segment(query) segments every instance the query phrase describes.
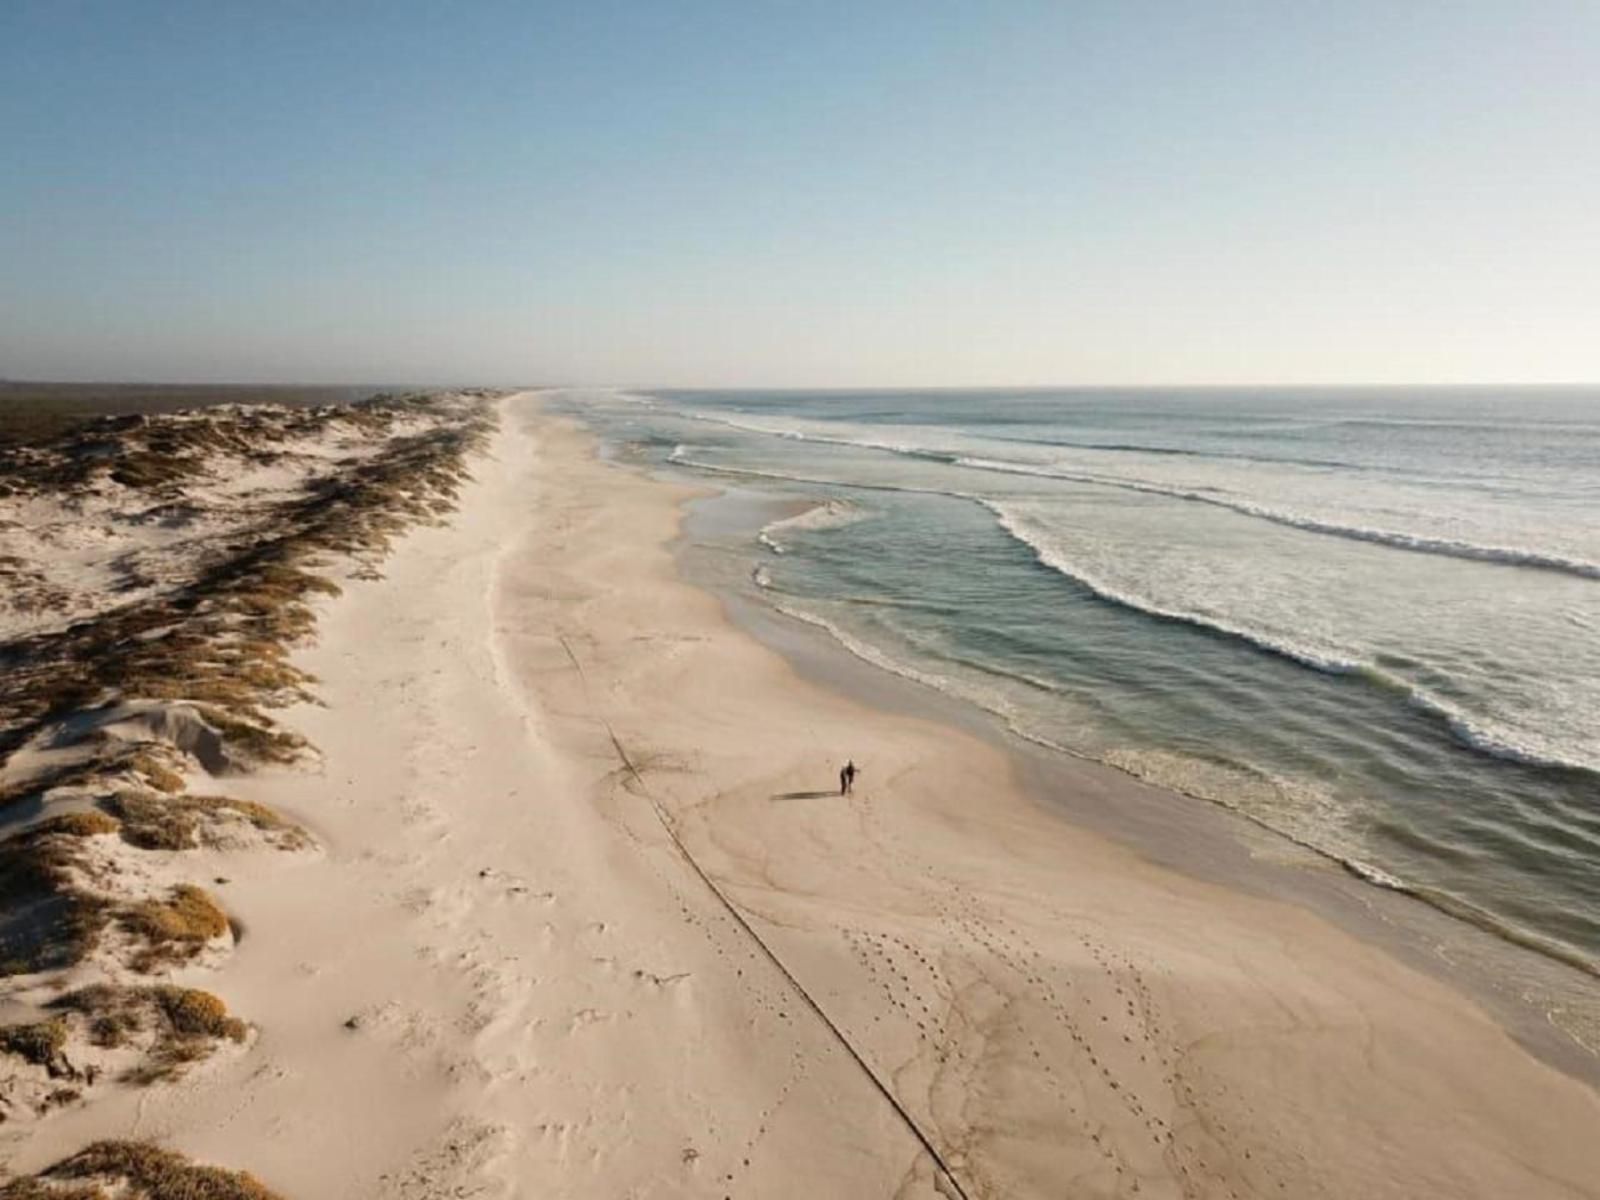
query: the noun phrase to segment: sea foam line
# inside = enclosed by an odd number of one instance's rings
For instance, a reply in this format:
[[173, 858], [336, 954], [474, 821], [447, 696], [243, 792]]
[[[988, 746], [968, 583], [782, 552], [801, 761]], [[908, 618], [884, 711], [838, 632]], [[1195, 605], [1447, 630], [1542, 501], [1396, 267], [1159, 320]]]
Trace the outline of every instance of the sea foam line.
[[776, 427], [686, 409], [679, 415], [745, 432], [791, 440], [855, 447], [991, 472], [1038, 477], [1151, 494], [1212, 506], [1253, 518], [1315, 534], [1386, 546], [1401, 550], [1493, 564], [1556, 572], [1600, 581], [1600, 562], [1520, 547], [1497, 546], [1423, 534], [1335, 522], [1205, 491], [1086, 472], [1077, 472], [962, 454], [899, 442], [835, 436], [791, 428]]
[[758, 541], [776, 554], [785, 554], [786, 548], [777, 536], [781, 532], [791, 530], [813, 531], [845, 527], [866, 519], [868, 514], [846, 500], [829, 499], [812, 505], [797, 514], [775, 520], [764, 526], [757, 536]]
[[1028, 548], [1042, 565], [1073, 580], [1102, 599], [1161, 619], [1190, 625], [1236, 638], [1324, 673], [1349, 674], [1361, 671], [1365, 665], [1358, 660], [1320, 651], [1266, 635], [1242, 625], [1179, 608], [1170, 607], [1111, 585], [1067, 558], [1062, 552], [1031, 533], [1017, 515], [1000, 502], [981, 498], [977, 501], [992, 513], [1003, 531]]
[[1329, 675], [1359, 675], [1367, 681], [1403, 696], [1409, 704], [1441, 720], [1457, 741], [1487, 756], [1542, 768], [1600, 773], [1600, 763], [1526, 745], [1511, 735], [1487, 727], [1455, 705], [1369, 661], [1295, 643], [1234, 622], [1162, 604], [1111, 585], [1069, 559], [1063, 553], [1030, 533], [1019, 518], [999, 502], [978, 498], [978, 502], [993, 513], [1002, 529], [1031, 551], [1040, 564], [1076, 582], [1101, 599], [1163, 620], [1181, 623], [1246, 642], [1262, 650]]
[[981, 505], [995, 516], [1002, 530], [1027, 548], [1043, 566], [1073, 580], [1104, 601], [1160, 619], [1188, 625], [1250, 644], [1258, 649], [1328, 675], [1359, 675], [1370, 683], [1402, 696], [1407, 703], [1439, 719], [1458, 742], [1486, 756], [1535, 767], [1600, 774], [1600, 762], [1531, 747], [1508, 735], [1488, 728], [1449, 702], [1365, 660], [1280, 639], [1239, 624], [1164, 605], [1114, 587], [1067, 560], [1064, 555], [1031, 539], [1001, 502], [961, 491], [885, 484], [849, 482], [747, 468], [718, 466], [683, 457], [676, 460], [680, 465], [731, 476], [824, 486], [926, 495], [940, 495]]
[[1203, 491], [1092, 474], [1065, 471], [973, 457], [955, 458], [954, 465], [1002, 473], [1027, 475], [1164, 496], [1225, 509], [1253, 518], [1308, 532], [1416, 552], [1490, 563], [1553, 571], [1591, 579], [1600, 579], [1600, 563], [1523, 548], [1487, 545], [1459, 540], [1334, 522]]

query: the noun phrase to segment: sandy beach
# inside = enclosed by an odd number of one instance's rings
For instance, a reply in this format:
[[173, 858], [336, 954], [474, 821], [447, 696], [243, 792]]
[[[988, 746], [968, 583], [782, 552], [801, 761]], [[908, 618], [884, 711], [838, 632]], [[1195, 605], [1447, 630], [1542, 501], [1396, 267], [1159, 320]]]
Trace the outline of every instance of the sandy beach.
[[[1061, 819], [1002, 748], [949, 724], [872, 706], [809, 680], [731, 621], [717, 598], [681, 580], [672, 552], [692, 492], [596, 457], [595, 439], [524, 393], [502, 401], [500, 428], [448, 522], [407, 532], [381, 570], [318, 602], [318, 640], [293, 660], [316, 678], [315, 697], [280, 716], [317, 749], [316, 763], [228, 777], [228, 793], [292, 817], [318, 848], [289, 856], [194, 850], [234, 926], [232, 955], [175, 969], [172, 980], [213, 990], [255, 1030], [167, 1086], [118, 1087], [24, 1127], [0, 1126], [0, 1153], [16, 1172], [37, 1171], [99, 1137], [142, 1138], [254, 1174], [283, 1197], [1185, 1197], [1600, 1197], [1600, 1099], [1590, 1087], [1535, 1058], [1471, 1000], [1304, 907], [1189, 876]], [[847, 756], [863, 767], [851, 796], [838, 795], [837, 770]]]

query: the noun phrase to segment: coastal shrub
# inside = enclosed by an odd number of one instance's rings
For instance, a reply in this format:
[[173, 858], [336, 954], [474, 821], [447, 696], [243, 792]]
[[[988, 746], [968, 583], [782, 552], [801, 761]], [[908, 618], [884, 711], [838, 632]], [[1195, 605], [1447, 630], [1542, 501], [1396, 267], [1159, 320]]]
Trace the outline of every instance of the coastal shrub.
[[303, 848], [310, 840], [304, 831], [263, 804], [221, 796], [165, 796], [125, 791], [113, 794], [101, 801], [106, 811], [118, 819], [123, 840], [142, 849], [185, 850], [201, 845], [222, 845], [222, 830], [229, 822], [241, 822], [262, 833], [274, 845], [283, 849]]
[[[453, 506], [468, 475], [468, 456], [484, 446], [496, 418], [483, 398], [392, 394], [343, 408], [295, 409], [267, 406], [104, 418], [50, 429], [31, 442], [0, 442], [0, 496], [73, 501], [107, 493], [105, 484], [151, 493], [141, 519], [190, 521], [204, 506], [189, 485], [218, 476], [230, 461], [271, 462], [292, 439], [369, 438], [358, 454], [319, 463], [299, 490], [248, 510], [247, 524], [209, 539], [196, 529], [196, 562], [188, 579], [159, 578], [128, 566], [130, 587], [146, 590], [81, 618], [0, 643], [0, 760], [39, 740], [82, 754], [0, 787], [0, 806], [49, 798], [67, 788], [104, 811], [68, 814], [0, 843], [0, 974], [30, 973], [69, 966], [92, 951], [112, 920], [138, 942], [134, 965], [144, 970], [191, 957], [227, 927], [226, 917], [200, 888], [180, 888], [167, 898], [125, 904], [105, 894], [118, 882], [84, 854], [85, 838], [113, 831], [140, 848], [177, 850], [220, 838], [230, 823], [245, 822], [279, 846], [304, 845], [305, 833], [264, 807], [221, 797], [187, 797], [179, 758], [193, 752], [211, 772], [257, 762], [288, 763], [305, 754], [305, 740], [275, 725], [270, 711], [311, 697], [312, 677], [289, 662], [290, 650], [314, 632], [314, 599], [339, 594], [326, 565], [346, 555], [367, 571], [407, 526], [435, 522]], [[208, 727], [196, 743], [125, 742], [103, 726], [151, 701], [184, 706]], [[8, 558], [0, 567], [9, 596], [25, 598], [50, 584], [35, 564]], [[109, 1038], [128, 1034], [107, 1016], [98, 1035]]]
[[[254, 532], [243, 534], [186, 584], [54, 632], [24, 639], [7, 648], [13, 669], [0, 682], [0, 754], [50, 720], [113, 698], [189, 698], [227, 709], [240, 723], [224, 731], [270, 762], [299, 751], [299, 744], [264, 735], [261, 705], [304, 697], [305, 676], [283, 663], [283, 645], [309, 634], [315, 619], [304, 599], [315, 594], [337, 594], [337, 584], [307, 567], [326, 552], [381, 554], [391, 536], [412, 522], [432, 518], [427, 505], [453, 499], [469, 452], [482, 445], [494, 420], [488, 408], [443, 404], [425, 397], [383, 396], [350, 408], [300, 411], [252, 410], [136, 421], [110, 420], [29, 453], [0, 451], [0, 474], [14, 479], [15, 490], [58, 491], [84, 485], [94, 469], [83, 464], [116, 461], [144, 483], [149, 454], [184, 456], [186, 465], [153, 471], [159, 482], [187, 477], [204, 450], [256, 455], [284, 436], [309, 436], [337, 421], [385, 432], [403, 417], [426, 417], [440, 427], [394, 438], [369, 459], [347, 459], [329, 476], [309, 481], [303, 493], [268, 507]], [[249, 644], [246, 659], [225, 649], [235, 639]]]
[[119, 822], [105, 813], [97, 810], [83, 810], [58, 815], [46, 819], [32, 828], [34, 832], [45, 835], [56, 834], [80, 838], [115, 833], [119, 830]]
[[49, 1007], [79, 1013], [87, 1022], [90, 1043], [100, 1048], [118, 1048], [127, 1043], [131, 1036], [145, 1028], [141, 1006], [136, 1001], [137, 989], [108, 984], [96, 984], [64, 994], [51, 1002]]
[[107, 902], [79, 883], [89, 869], [82, 850], [82, 836], [70, 827], [80, 823], [69, 818], [57, 818], [0, 842], [0, 975], [27, 974], [69, 966], [81, 960], [94, 948], [109, 917]]
[[179, 884], [173, 888], [166, 900], [144, 900], [119, 911], [119, 919], [124, 928], [146, 944], [132, 964], [139, 970], [147, 971], [168, 963], [183, 961], [194, 956], [211, 940], [220, 936], [229, 929], [226, 915], [202, 888], [188, 884]]
[[175, 1076], [188, 1064], [207, 1056], [217, 1041], [243, 1042], [249, 1026], [229, 1013], [222, 999], [206, 991], [172, 985], [137, 986], [98, 984], [72, 991], [52, 1001], [50, 1007], [83, 1018], [91, 1044], [103, 1048], [122, 1048], [143, 1032], [152, 1036], [139, 1061], [125, 1075], [128, 1082], [147, 1083]]
[[34, 1175], [13, 1180], [0, 1186], [0, 1200], [111, 1200], [110, 1195], [104, 1189], [94, 1185], [64, 1185], [56, 1186], [47, 1184]]
[[181, 1155], [145, 1142], [106, 1140], [91, 1145], [37, 1175], [14, 1181], [0, 1188], [0, 1200], [110, 1200], [112, 1188], [119, 1200], [283, 1200], [249, 1173], [196, 1164]]
[[182, 797], [181, 803], [187, 810], [206, 816], [209, 820], [202, 828], [202, 841], [214, 840], [214, 835], [209, 832], [220, 820], [231, 819], [242, 821], [264, 835], [275, 845], [283, 849], [300, 849], [310, 844], [311, 839], [301, 827], [283, 817], [270, 807], [256, 802], [224, 796], [203, 795]]
[[202, 990], [166, 985], [153, 989], [155, 1001], [175, 1032], [184, 1036], [204, 1036], [242, 1041], [247, 1033], [243, 1022], [228, 1015], [226, 1006], [220, 998]]
[[174, 793], [182, 791], [184, 787], [184, 780], [182, 775], [165, 764], [155, 753], [144, 750], [133, 751], [128, 760], [128, 766], [131, 771], [142, 778], [148, 785], [162, 792]]
[[230, 747], [242, 752], [243, 756], [256, 762], [286, 764], [294, 762], [304, 750], [305, 742], [300, 736], [240, 717], [215, 705], [210, 704], [196, 707], [204, 720], [219, 731]]
[[67, 1041], [68, 1029], [65, 1021], [58, 1017], [43, 1021], [23, 1024], [0, 1025], [0, 1052], [17, 1056], [32, 1064], [55, 1069]]
[[81, 788], [97, 780], [106, 770], [106, 759], [91, 758], [85, 760], [53, 765], [31, 775], [19, 778], [0, 790], [0, 808], [27, 800], [35, 800], [46, 793], [59, 789]]
[[102, 802], [106, 810], [120, 822], [120, 835], [128, 844], [144, 849], [181, 850], [191, 848], [198, 844], [196, 824], [179, 805], [166, 799], [135, 793], [115, 793]]
[[108, 472], [109, 478], [124, 487], [146, 490], [170, 489], [173, 485], [187, 480], [203, 472], [204, 463], [195, 457], [179, 457], [158, 451], [153, 452], [137, 451], [125, 454]]

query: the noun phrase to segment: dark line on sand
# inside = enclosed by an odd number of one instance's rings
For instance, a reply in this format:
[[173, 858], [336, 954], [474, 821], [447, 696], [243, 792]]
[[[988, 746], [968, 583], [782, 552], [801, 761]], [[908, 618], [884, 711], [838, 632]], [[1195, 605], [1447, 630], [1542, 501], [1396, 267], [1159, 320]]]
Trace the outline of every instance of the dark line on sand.
[[[968, 1194], [946, 1160], [914, 1118], [839, 1027], [693, 856], [681, 840], [664, 810], [631, 760], [607, 718], [596, 711], [596, 716], [604, 727], [618, 757], [648, 803], [661, 826], [683, 859], [734, 921], [752, 940], [865, 1075], [941, 1171], [960, 1200], [969, 1200]], [[587, 675], [563, 634], [557, 633], [557, 637], [587, 690]]]

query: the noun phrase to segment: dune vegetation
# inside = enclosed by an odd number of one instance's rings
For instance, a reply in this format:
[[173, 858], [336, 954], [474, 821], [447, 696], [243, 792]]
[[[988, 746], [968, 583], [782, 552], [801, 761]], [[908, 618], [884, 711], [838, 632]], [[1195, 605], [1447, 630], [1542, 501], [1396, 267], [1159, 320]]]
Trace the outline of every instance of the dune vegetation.
[[[491, 395], [472, 393], [381, 395], [343, 406], [235, 404], [38, 423], [30, 435], [0, 441], [0, 923], [0, 998], [27, 1017], [0, 1027], [0, 1121], [38, 1118], [60, 1106], [87, 1100], [106, 1081], [145, 1086], [174, 1078], [224, 1044], [247, 1044], [251, 1027], [214, 993], [162, 981], [175, 967], [218, 965], [233, 942], [233, 924], [218, 898], [200, 885], [200, 852], [304, 851], [314, 844], [306, 831], [266, 806], [226, 795], [227, 776], [264, 767], [292, 769], [316, 751], [275, 715], [288, 705], [314, 701], [315, 679], [294, 664], [293, 652], [315, 634], [318, 606], [341, 594], [340, 578], [373, 578], [393, 540], [411, 526], [445, 519], [496, 421]], [[38, 1175], [0, 1184], [0, 1198], [148, 1196], [187, 1200], [271, 1196], [259, 1182], [137, 1143], [99, 1142]]]

